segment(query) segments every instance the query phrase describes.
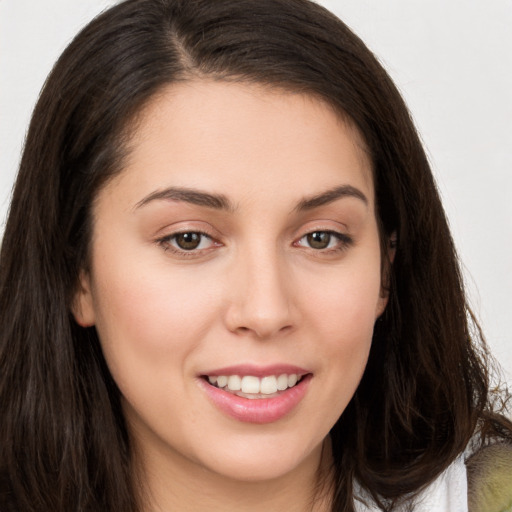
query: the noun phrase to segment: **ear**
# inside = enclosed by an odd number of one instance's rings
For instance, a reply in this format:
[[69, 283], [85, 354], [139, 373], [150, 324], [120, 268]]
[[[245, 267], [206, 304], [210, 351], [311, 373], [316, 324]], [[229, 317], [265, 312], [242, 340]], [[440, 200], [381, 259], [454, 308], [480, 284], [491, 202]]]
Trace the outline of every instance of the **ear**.
[[91, 282], [89, 273], [81, 270], [80, 274], [78, 287], [75, 293], [71, 307], [71, 311], [78, 325], [82, 327], [89, 327], [95, 325], [95, 318], [92, 293], [91, 288]]
[[380, 295], [376, 311], [376, 318], [380, 317], [383, 313], [387, 305], [389, 297], [390, 282], [390, 278], [392, 270], [392, 267], [396, 253], [397, 241], [397, 235], [395, 230], [387, 240], [387, 246], [386, 259], [382, 265], [382, 271]]

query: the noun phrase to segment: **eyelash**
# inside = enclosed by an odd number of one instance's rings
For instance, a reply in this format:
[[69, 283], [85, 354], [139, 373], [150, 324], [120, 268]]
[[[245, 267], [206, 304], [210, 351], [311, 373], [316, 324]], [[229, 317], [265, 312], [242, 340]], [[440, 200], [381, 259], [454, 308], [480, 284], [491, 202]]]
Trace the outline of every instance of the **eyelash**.
[[200, 249], [194, 248], [189, 250], [176, 247], [171, 244], [181, 235], [199, 235], [201, 238], [199, 244], [200, 246], [205, 238], [211, 241], [213, 246], [220, 246], [221, 244], [215, 241], [212, 236], [205, 232], [194, 230], [190, 230], [188, 231], [183, 231], [174, 233], [158, 239], [157, 242], [165, 251], [171, 252], [181, 257], [190, 258], [197, 257], [205, 253], [203, 251], [209, 251], [211, 247]]
[[[181, 257], [188, 258], [198, 257], [204, 254], [215, 246], [220, 247], [221, 243], [214, 240], [212, 236], [205, 232], [194, 230], [178, 232], [168, 235], [157, 240], [157, 242], [165, 251], [169, 251]], [[331, 230], [318, 230], [313, 230], [301, 236], [298, 240], [292, 244], [296, 247], [303, 247], [317, 254], [327, 255], [341, 252], [349, 248], [355, 241], [348, 235]], [[203, 249], [193, 248], [188, 250], [172, 245], [180, 235], [195, 235], [201, 237], [198, 248], [205, 238], [211, 241], [212, 246]], [[315, 234], [329, 235], [329, 245], [334, 237], [338, 242], [335, 247], [317, 248], [303, 246], [299, 242]]]
[[310, 247], [305, 247], [317, 253], [323, 255], [327, 255], [341, 252], [347, 249], [353, 245], [354, 241], [351, 237], [343, 233], [340, 233], [336, 231], [325, 229], [319, 229], [310, 231], [302, 236], [298, 241], [294, 242], [295, 246], [303, 247], [300, 242], [310, 236], [317, 234], [328, 235], [329, 237], [329, 246], [334, 238], [338, 241], [335, 247], [328, 247], [321, 249]]

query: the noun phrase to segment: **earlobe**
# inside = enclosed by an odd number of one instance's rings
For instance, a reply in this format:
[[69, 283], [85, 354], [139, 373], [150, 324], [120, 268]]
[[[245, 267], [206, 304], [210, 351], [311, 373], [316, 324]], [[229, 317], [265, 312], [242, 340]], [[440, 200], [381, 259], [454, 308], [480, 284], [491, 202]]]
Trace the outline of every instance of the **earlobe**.
[[381, 288], [381, 292], [377, 305], [375, 319], [376, 320], [383, 314], [387, 305], [389, 297], [389, 292], [387, 289]]
[[388, 278], [389, 276], [389, 272], [391, 272], [391, 267], [393, 264], [395, 258], [398, 240], [397, 242], [397, 235], [396, 231], [393, 231], [389, 237], [387, 244]]
[[78, 325], [82, 327], [92, 327], [95, 323], [95, 319], [92, 294], [91, 290], [90, 275], [84, 271], [81, 271], [78, 285], [71, 307], [71, 311]]
[[392, 267], [395, 258], [397, 243], [397, 235], [394, 231], [387, 240], [387, 258], [383, 265], [383, 274], [381, 280], [381, 286], [380, 295], [377, 307], [376, 318], [379, 318], [383, 313], [387, 305], [389, 297]]

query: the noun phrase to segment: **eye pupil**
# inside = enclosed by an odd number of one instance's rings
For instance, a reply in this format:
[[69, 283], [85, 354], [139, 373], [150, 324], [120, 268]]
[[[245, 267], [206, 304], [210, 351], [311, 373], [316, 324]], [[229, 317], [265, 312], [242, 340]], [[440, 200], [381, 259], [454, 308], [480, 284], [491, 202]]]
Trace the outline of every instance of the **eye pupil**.
[[307, 235], [307, 239], [309, 246], [315, 249], [323, 249], [327, 248], [330, 242], [331, 234], [327, 232], [314, 232]]
[[176, 235], [175, 239], [176, 243], [180, 249], [185, 250], [191, 250], [195, 249], [200, 245], [201, 239], [201, 233], [189, 232], [187, 233], [181, 233]]

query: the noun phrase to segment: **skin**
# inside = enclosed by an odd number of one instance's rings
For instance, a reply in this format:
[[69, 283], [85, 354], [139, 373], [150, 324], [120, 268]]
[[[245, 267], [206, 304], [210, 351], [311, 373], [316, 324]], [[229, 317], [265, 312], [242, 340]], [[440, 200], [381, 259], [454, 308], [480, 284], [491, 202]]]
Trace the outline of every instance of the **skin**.
[[[371, 165], [359, 133], [323, 102], [313, 97], [246, 84], [205, 81], [193, 81], [171, 86], [153, 99], [141, 115], [124, 170], [99, 192], [94, 205], [94, 225], [90, 270], [83, 273], [73, 312], [81, 326], [95, 325], [111, 372], [123, 395], [123, 406], [148, 495], [148, 510], [241, 510], [309, 510], [320, 467], [328, 468], [329, 456], [321, 453], [329, 431], [351, 399], [366, 366], [375, 320], [383, 312], [387, 299], [382, 291], [379, 237], [375, 213]], [[241, 364], [294, 364], [313, 374], [303, 400], [284, 418], [262, 425], [238, 421], [219, 410], [204, 393], [200, 377], [212, 369]], [[222, 195], [230, 208], [221, 208], [158, 196], [170, 187]], [[180, 249], [176, 233], [204, 232], [197, 249]], [[316, 205], [308, 200], [342, 186], [351, 192]], [[311, 245], [311, 232], [322, 232], [326, 248]], [[318, 499], [315, 510], [327, 510], [327, 501]]]

